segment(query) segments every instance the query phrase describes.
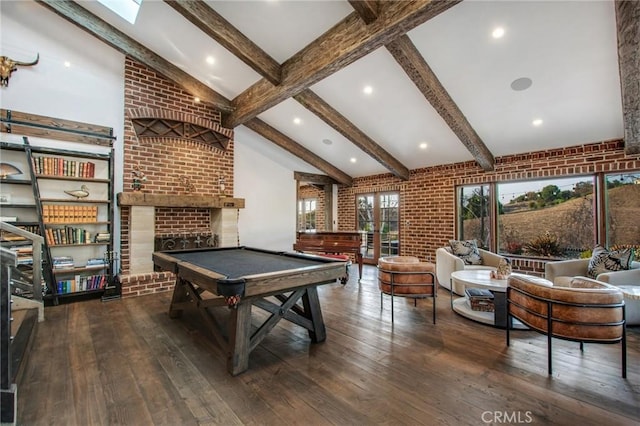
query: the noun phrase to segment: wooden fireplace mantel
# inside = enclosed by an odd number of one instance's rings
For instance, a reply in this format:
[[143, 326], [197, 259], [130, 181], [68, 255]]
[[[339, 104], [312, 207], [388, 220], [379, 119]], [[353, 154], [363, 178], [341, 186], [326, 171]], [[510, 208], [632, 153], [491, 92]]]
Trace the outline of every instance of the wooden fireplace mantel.
[[141, 192], [122, 192], [117, 194], [117, 201], [119, 206], [143, 206], [166, 207], [185, 207], [208, 208], [244, 208], [245, 200], [241, 198], [224, 197], [216, 196], [192, 195], [158, 194], [153, 194]]

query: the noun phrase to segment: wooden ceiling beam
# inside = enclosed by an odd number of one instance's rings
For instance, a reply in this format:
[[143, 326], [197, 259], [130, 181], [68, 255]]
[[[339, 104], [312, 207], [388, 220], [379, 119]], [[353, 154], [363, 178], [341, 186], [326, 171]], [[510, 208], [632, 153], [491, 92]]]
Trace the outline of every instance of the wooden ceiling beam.
[[[224, 112], [229, 112], [231, 108], [230, 101], [154, 53], [72, 1], [35, 0], [39, 3], [124, 54], [155, 70], [193, 94], [210, 103]], [[249, 123], [245, 123], [249, 128], [306, 162], [323, 171], [332, 177], [339, 183], [351, 186], [352, 178], [299, 144], [258, 119], [254, 119]]]
[[459, 3], [462, 0], [418, 0], [414, 1], [392, 1], [379, 3], [379, 17], [367, 26], [355, 11], [282, 64], [282, 81], [277, 87], [266, 79], [261, 79], [232, 100], [234, 111], [225, 117], [223, 122], [226, 127], [233, 128], [245, 122], [285, 100], [299, 93], [303, 90], [364, 56]]
[[405, 180], [409, 180], [410, 170], [385, 150], [351, 122], [312, 91], [307, 89], [294, 96], [294, 99], [308, 109], [370, 156], [381, 164], [396, 176]]
[[618, 55], [620, 74], [623, 111], [623, 117], [625, 152], [628, 155], [640, 154], [640, 78], [638, 74], [640, 67], [640, 1], [626, 1], [616, 0], [615, 4], [618, 41]]
[[340, 184], [336, 180], [326, 175], [316, 174], [297, 171], [294, 171], [294, 179], [300, 182], [306, 182], [311, 184], [320, 185], [327, 185]]
[[245, 122], [244, 125], [258, 134], [289, 152], [305, 161], [319, 170], [325, 173], [339, 183], [348, 186], [352, 185], [353, 178], [329, 163], [298, 143], [258, 118], [254, 118]]
[[38, 4], [42, 5], [120, 52], [153, 69], [173, 81], [188, 92], [204, 101], [209, 103], [224, 112], [232, 111], [231, 101], [226, 98], [179, 68], [150, 50], [98, 17], [88, 11], [75, 2], [69, 1], [36, 0]]
[[493, 170], [495, 161], [492, 154], [477, 134], [468, 121], [407, 35], [404, 35], [385, 45], [388, 50], [425, 97], [471, 153], [479, 165], [486, 171]]
[[[165, 0], [165, 2], [208, 35], [220, 43], [269, 81], [277, 85], [280, 81], [280, 65], [221, 16], [201, 1], [174, 0]], [[409, 169], [403, 165], [329, 105], [312, 92], [307, 90], [296, 96], [298, 101], [351, 141], [357, 146], [383, 165], [395, 175], [405, 180], [409, 180]], [[354, 0], [351, 2], [367, 23], [373, 22], [377, 17], [377, 1], [358, 1]]]
[[349, 2], [353, 8], [360, 16], [367, 25], [373, 22], [377, 19], [378, 15], [378, 10], [379, 4], [377, 0], [349, 0]]
[[165, 0], [166, 3], [189, 21], [224, 47], [267, 80], [274, 85], [280, 84], [281, 76], [281, 68], [279, 63], [232, 25], [203, 1], [183, 0]]

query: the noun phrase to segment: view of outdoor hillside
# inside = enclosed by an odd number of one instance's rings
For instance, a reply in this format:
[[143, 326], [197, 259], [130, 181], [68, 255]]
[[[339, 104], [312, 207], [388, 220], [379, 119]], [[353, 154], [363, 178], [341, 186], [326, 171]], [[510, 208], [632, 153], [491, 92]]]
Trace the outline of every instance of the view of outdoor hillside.
[[[524, 255], [532, 257], [572, 258], [590, 255], [594, 242], [594, 219], [593, 184], [589, 181], [578, 182], [570, 189], [560, 189], [557, 185], [550, 184], [537, 191], [530, 191], [520, 195], [503, 204], [499, 203], [498, 229], [499, 252], [517, 255]], [[629, 245], [640, 246], [640, 176], [634, 175], [624, 181], [612, 179], [607, 181], [606, 201], [608, 246]], [[475, 238], [481, 241], [488, 236], [490, 220], [487, 213], [484, 218], [479, 212], [488, 210], [483, 201], [488, 202], [488, 197], [477, 190], [472, 195], [464, 199], [464, 211], [462, 227], [464, 231], [464, 239]]]

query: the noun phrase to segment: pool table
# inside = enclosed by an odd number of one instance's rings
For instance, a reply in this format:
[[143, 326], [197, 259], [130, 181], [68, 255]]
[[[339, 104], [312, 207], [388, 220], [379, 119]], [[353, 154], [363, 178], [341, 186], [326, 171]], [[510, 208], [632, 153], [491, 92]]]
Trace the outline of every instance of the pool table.
[[[230, 374], [237, 375], [247, 370], [249, 365], [249, 353], [261, 342], [280, 320], [284, 319], [307, 329], [313, 343], [326, 340], [326, 332], [316, 286], [334, 282], [345, 274], [346, 262], [319, 256], [295, 253], [279, 252], [247, 247], [207, 248], [153, 252], [152, 258], [156, 269], [171, 272], [177, 276], [169, 312], [171, 318], [180, 317], [183, 310], [189, 306], [195, 306], [206, 324], [227, 354], [227, 368]], [[252, 305], [272, 314], [254, 330], [252, 326]], [[227, 305], [229, 317], [225, 328], [208, 309]]]

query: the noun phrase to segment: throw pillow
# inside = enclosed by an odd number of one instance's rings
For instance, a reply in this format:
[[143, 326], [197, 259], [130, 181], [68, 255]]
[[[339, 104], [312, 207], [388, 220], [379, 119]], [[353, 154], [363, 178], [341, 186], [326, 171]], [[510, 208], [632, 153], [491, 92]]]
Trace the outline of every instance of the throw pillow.
[[624, 270], [628, 270], [633, 259], [633, 251], [629, 248], [614, 251], [610, 251], [600, 245], [596, 245], [589, 263], [587, 274], [590, 277], [595, 279], [600, 273]]
[[482, 259], [479, 252], [477, 245], [476, 240], [466, 240], [462, 241], [456, 240], [450, 240], [449, 243], [451, 247], [452, 253], [457, 256], [463, 260], [465, 264], [474, 265], [478, 265], [482, 264]]

